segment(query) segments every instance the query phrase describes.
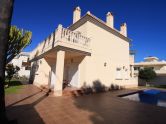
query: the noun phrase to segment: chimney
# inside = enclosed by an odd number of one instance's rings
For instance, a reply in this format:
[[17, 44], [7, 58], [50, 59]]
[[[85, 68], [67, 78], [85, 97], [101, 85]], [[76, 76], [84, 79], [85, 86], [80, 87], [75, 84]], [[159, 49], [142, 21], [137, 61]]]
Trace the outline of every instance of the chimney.
[[81, 15], [81, 11], [80, 7], [76, 7], [74, 10], [73, 15], [73, 23], [74, 23], [80, 19]]
[[120, 33], [125, 36], [127, 37], [127, 27], [126, 23], [123, 23], [120, 28]]
[[112, 28], [114, 28], [114, 18], [112, 13], [110, 12], [108, 12], [106, 16], [106, 24]]

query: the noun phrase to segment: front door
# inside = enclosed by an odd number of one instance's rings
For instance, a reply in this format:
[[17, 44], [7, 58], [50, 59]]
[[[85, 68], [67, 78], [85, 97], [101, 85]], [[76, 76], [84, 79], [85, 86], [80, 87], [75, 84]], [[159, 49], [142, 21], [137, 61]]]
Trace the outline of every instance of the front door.
[[68, 70], [68, 80], [71, 85], [71, 86], [76, 87], [78, 87], [78, 63], [73, 63], [69, 65]]

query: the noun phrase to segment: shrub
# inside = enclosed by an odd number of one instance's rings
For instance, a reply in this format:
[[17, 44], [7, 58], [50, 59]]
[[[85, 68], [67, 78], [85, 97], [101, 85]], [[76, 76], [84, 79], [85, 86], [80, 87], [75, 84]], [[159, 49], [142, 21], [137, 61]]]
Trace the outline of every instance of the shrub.
[[156, 75], [155, 71], [151, 68], [143, 68], [145, 69], [140, 69], [139, 72], [139, 78], [145, 80], [146, 82], [150, 82], [152, 80], [156, 77]]
[[6, 77], [8, 81], [9, 84], [11, 80], [15, 74], [17, 74], [20, 69], [18, 66], [14, 66], [13, 64], [7, 64], [6, 69], [7, 76]]

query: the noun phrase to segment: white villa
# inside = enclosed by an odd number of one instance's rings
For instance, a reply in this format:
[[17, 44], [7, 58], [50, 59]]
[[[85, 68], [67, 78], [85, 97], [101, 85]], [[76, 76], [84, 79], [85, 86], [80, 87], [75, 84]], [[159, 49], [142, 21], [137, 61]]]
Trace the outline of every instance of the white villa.
[[65, 28], [60, 24], [58, 25], [57, 29], [53, 32], [31, 52], [30, 56], [31, 66], [31, 78], [30, 78], [34, 85], [41, 86], [45, 86], [51, 88], [54, 92], [54, 96], [61, 96], [64, 82], [66, 82], [72, 86], [76, 88], [80, 88], [83, 86], [93, 86], [94, 82], [100, 82], [103, 86], [109, 87], [112, 85], [116, 85], [124, 87], [136, 87], [138, 84], [138, 79], [134, 75], [134, 57], [132, 54], [130, 57], [130, 40], [127, 36], [127, 27], [126, 23], [122, 24], [119, 31], [114, 28], [114, 18], [112, 13], [108, 12], [106, 16], [106, 22], [101, 20], [92, 14], [88, 11], [85, 15], [81, 17], [81, 10], [78, 6], [73, 13], [73, 23], [69, 27]]
[[24, 76], [28, 78], [29, 78], [30, 74], [30, 63], [29, 65], [28, 60], [30, 53], [26, 52], [22, 52], [16, 56], [10, 63], [11, 63], [15, 66], [17, 66], [21, 69], [18, 71], [18, 74], [20, 77]]
[[[153, 56], [149, 56], [149, 57], [144, 58], [144, 61], [143, 62], [139, 62], [134, 64], [134, 72], [137, 77], [139, 69], [144, 68], [151, 68], [156, 72], [157, 76], [151, 83], [155, 85], [166, 85], [166, 61], [163, 60], [161, 61], [160, 62], [158, 58]], [[142, 81], [141, 83], [143, 83]]]

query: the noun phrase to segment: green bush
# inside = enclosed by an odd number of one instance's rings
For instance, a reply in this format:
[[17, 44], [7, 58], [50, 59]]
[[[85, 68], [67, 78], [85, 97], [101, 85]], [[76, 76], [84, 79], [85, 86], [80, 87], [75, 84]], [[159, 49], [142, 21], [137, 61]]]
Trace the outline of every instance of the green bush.
[[139, 72], [139, 78], [145, 80], [146, 82], [150, 82], [152, 80], [156, 77], [156, 75], [155, 71], [151, 68], [143, 68], [145, 69], [140, 69]]
[[6, 74], [7, 72], [6, 78], [8, 81], [9, 84], [11, 80], [15, 74], [17, 74], [20, 69], [18, 66], [14, 66], [13, 64], [7, 64], [6, 67]]

